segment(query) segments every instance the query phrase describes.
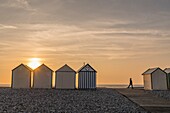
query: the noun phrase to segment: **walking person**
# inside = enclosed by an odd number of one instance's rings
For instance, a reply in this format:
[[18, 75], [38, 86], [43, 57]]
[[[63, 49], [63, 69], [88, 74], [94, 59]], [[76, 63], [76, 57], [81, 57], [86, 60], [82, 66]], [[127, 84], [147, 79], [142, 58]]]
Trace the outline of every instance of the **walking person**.
[[132, 78], [130, 78], [130, 82], [128, 87], [126, 88], [130, 88], [130, 86], [133, 90], [133, 85]]

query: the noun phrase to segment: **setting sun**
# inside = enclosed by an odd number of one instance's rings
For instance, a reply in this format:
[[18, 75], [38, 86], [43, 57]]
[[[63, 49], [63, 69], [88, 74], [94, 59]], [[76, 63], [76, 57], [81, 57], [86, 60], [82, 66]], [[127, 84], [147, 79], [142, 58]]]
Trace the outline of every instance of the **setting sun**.
[[40, 60], [42, 59], [38, 58], [31, 58], [29, 61], [28, 67], [29, 66], [33, 69], [34, 69], [41, 65]]

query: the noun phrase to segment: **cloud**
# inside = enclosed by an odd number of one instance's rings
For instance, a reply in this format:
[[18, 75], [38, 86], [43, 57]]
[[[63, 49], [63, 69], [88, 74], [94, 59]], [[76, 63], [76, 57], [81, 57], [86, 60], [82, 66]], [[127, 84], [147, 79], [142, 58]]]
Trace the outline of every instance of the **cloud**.
[[5, 29], [17, 29], [17, 27], [15, 26], [10, 25], [6, 25], [0, 24], [0, 30]]
[[[1, 36], [5, 38], [1, 40], [1, 54], [9, 50], [11, 55], [17, 53], [16, 55], [21, 57], [26, 56], [32, 56], [37, 55], [45, 57], [50, 59], [59, 58], [59, 59], [64, 56], [71, 60], [75, 57], [79, 57], [81, 59], [86, 59], [90, 57], [94, 57], [97, 59], [106, 59], [110, 60], [117, 59], [129, 59], [140, 58], [145, 57], [145, 55], [149, 56], [161, 54], [170, 54], [164, 50], [170, 46], [169, 34], [165, 34], [161, 31], [147, 30], [137, 30], [133, 29], [124, 31], [116, 28], [111, 28], [113, 29], [107, 28], [103, 29], [98, 27], [91, 29], [87, 27], [82, 28], [82, 27], [58, 24], [17, 24], [15, 30], [10, 32], [10, 34], [8, 30], [2, 32]], [[156, 53], [153, 49], [157, 50]]]
[[[55, 0], [51, 1], [43, 0], [7, 0], [7, 2], [3, 1], [0, 7], [0, 14], [2, 15], [0, 19], [0, 36], [1, 41], [0, 45], [2, 49], [0, 51], [1, 55], [9, 51], [11, 55], [15, 55], [19, 57], [26, 56], [32, 56], [37, 55], [50, 58], [52, 59], [64, 56], [71, 60], [73, 60], [76, 56], [81, 59], [88, 59], [89, 57], [94, 57], [97, 59], [110, 59], [108, 60], [117, 59], [140, 58], [145, 57], [145, 55], [165, 54], [169, 55], [170, 54], [164, 50], [170, 46], [170, 42], [169, 38], [170, 34], [169, 30], [170, 26], [169, 1], [165, 0], [163, 3], [161, 0], [156, 1], [150, 0], [140, 1], [142, 0], [109, 0], [105, 1], [101, 0], [70, 0], [66, 1], [62, 0]], [[156, 52], [152, 50], [157, 50]]]
[[[162, 24], [159, 23], [165, 23], [162, 27], [165, 25], [169, 27], [167, 23], [168, 23], [169, 13], [170, 8], [167, 4], [170, 2], [166, 0], [162, 2], [163, 1], [157, 0], [159, 1], [145, 0], [142, 1], [138, 0], [126, 0], [128, 1], [120, 0], [109, 0], [105, 1], [101, 0], [66, 0], [51, 0], [50, 2], [45, 0], [7, 0], [9, 1], [4, 3], [7, 4], [14, 4], [12, 9], [8, 8], [6, 11], [10, 12], [6, 14], [5, 14], [3, 18], [8, 17], [11, 15], [15, 18], [12, 21], [19, 23], [32, 23], [41, 24], [50, 23], [54, 24], [56, 23], [60, 23], [68, 25], [74, 25], [81, 26], [83, 27], [95, 23], [100, 22], [104, 22], [111, 21], [113, 25], [117, 24], [121, 24], [119, 23], [114, 23], [114, 20], [121, 22], [130, 21], [134, 23], [136, 24], [132, 24], [131, 22], [129, 27], [126, 23], [126, 28], [133, 27], [138, 27], [143, 28], [142, 26], [144, 26], [144, 28], [150, 27], [156, 27], [156, 28]], [[22, 7], [25, 9], [33, 9], [33, 11], [24, 10], [22, 9], [23, 8], [19, 9], [16, 7]], [[16, 9], [19, 14], [18, 13], [16, 17], [16, 11]], [[15, 15], [12, 14], [15, 13]], [[5, 20], [8, 21], [8, 19]]]
[[35, 10], [30, 6], [29, 1], [30, 0], [6, 0], [6, 2], [2, 2], [0, 6], [6, 8], [4, 7], [13, 8], [18, 8], [20, 9], [31, 10], [29, 11], [33, 10], [31, 11]]

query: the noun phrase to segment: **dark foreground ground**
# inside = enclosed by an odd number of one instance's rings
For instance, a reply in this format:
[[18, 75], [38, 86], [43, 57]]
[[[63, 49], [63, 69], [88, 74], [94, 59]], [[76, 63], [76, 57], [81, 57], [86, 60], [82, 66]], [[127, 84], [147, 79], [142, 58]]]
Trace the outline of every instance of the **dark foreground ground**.
[[142, 107], [146, 110], [152, 113], [170, 113], [170, 102], [168, 97], [170, 96], [170, 92], [167, 90], [160, 90], [150, 91], [142, 89], [135, 88], [133, 89], [127, 89], [123, 88], [125, 89], [117, 89], [117, 91], [121, 93], [123, 95], [127, 97], [132, 101], [135, 103], [136, 103]]
[[30, 112], [43, 113], [55, 113], [60, 112], [65, 113], [146, 113], [146, 111], [142, 108], [128, 99], [123, 96], [115, 90], [113, 89], [106, 89], [106, 88], [94, 90], [67, 90], [45, 89], [16, 89], [4, 88], [0, 88], [0, 113], [7, 112], [12, 113], [16, 112], [17, 113], [22, 112], [26, 113]]
[[151, 91], [147, 91], [145, 92], [150, 93], [154, 95], [165, 99], [170, 101], [170, 90], [155, 90]]

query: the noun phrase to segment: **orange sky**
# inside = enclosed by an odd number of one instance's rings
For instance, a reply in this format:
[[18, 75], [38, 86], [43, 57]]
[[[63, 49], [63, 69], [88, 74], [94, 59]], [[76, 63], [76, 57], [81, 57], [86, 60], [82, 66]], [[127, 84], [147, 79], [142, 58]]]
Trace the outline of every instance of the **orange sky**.
[[[97, 80], [98, 82], [96, 83], [101, 84], [127, 84], [129, 81], [129, 77], [133, 78], [133, 79], [134, 84], [143, 84], [143, 81], [141, 73], [145, 71], [148, 67], [155, 67], [159, 66], [163, 68], [167, 67], [168, 66], [167, 61], [162, 60], [160, 64], [159, 58], [160, 57], [162, 56], [158, 56], [158, 57], [149, 59], [123, 59], [119, 60], [117, 59], [113, 60], [101, 59], [89, 58], [89, 60], [85, 60], [89, 63], [98, 71], [97, 76], [98, 74]], [[5, 65], [2, 67], [1, 65], [1, 76], [0, 83], [3, 84], [10, 84], [11, 78], [11, 70], [15, 67], [22, 62], [26, 64], [29, 64], [29, 60], [27, 59], [25, 59], [21, 60], [19, 59], [10, 63], [5, 63], [6, 61], [5, 59], [4, 62]], [[78, 70], [83, 64], [83, 62], [84, 60], [77, 62], [70, 62], [58, 60], [56, 58], [56, 62], [49, 60], [46, 61], [45, 59], [40, 62], [43, 62], [49, 66], [49, 67], [55, 71], [56, 70], [66, 63], [72, 67], [73, 69]]]
[[170, 62], [169, 58], [170, 54], [168, 50], [170, 47], [170, 21], [170, 13], [169, 0], [148, 0], [125, 0], [66, 0], [68, 1], [60, 0], [49, 1], [43, 0], [3, 0], [0, 5], [0, 52], [0, 84], [10, 84], [11, 80], [11, 70], [20, 64], [23, 63], [28, 65], [31, 58], [40, 58], [42, 63], [44, 63], [55, 71], [56, 70], [65, 64], [70, 65], [73, 69], [77, 70], [82, 66], [84, 62], [91, 64], [98, 72], [97, 77], [98, 84], [128, 84], [130, 76], [135, 84], [143, 84], [142, 73], [147, 69], [151, 67], [160, 67], [163, 69], [169, 67]]

